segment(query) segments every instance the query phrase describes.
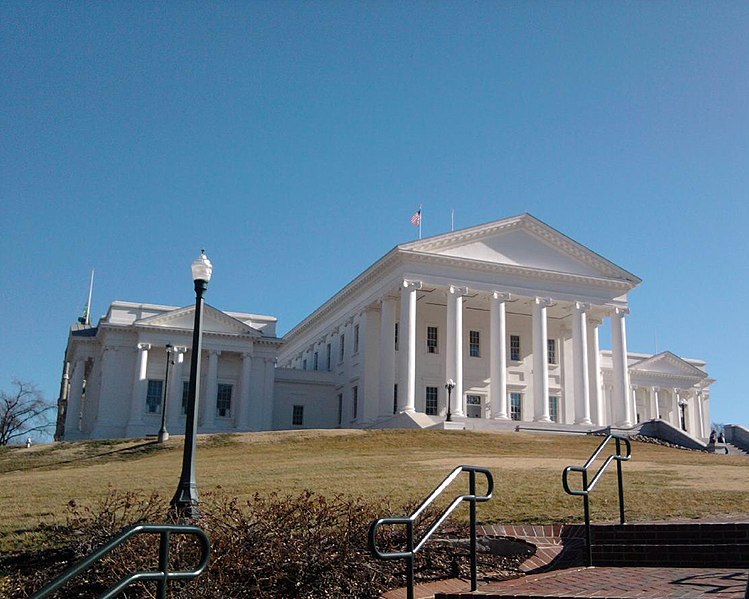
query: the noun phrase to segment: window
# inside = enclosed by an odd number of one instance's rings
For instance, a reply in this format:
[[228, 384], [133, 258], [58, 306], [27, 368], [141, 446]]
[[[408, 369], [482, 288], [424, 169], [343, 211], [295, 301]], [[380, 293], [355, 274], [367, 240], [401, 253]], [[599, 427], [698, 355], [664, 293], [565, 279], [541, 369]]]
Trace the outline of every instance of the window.
[[426, 392], [425, 413], [428, 415], [438, 415], [438, 388], [434, 387], [426, 386]]
[[510, 407], [511, 419], [516, 421], [520, 421], [522, 417], [522, 393], [511, 392], [510, 395]]
[[469, 357], [480, 357], [480, 332], [472, 330], [469, 333]]
[[466, 395], [466, 416], [469, 418], [482, 418], [482, 399], [480, 395]]
[[354, 344], [353, 351], [354, 353], [358, 353], [359, 349], [359, 326], [358, 324], [354, 326]]
[[319, 365], [318, 356], [318, 351], [315, 351], [313, 355], [313, 368], [314, 370], [318, 370]]
[[515, 361], [521, 361], [521, 354], [520, 335], [510, 335], [510, 360]]
[[332, 347], [330, 343], [328, 343], [326, 347], [327, 361], [327, 369], [329, 372], [332, 368], [332, 356], [331, 358], [332, 351]]
[[548, 364], [554, 365], [557, 364], [556, 339], [547, 339], [547, 344]]
[[549, 396], [549, 413], [551, 421], [556, 423], [560, 422], [559, 417], [559, 396]]
[[297, 426], [302, 426], [304, 418], [304, 405], [293, 405], [292, 421], [292, 425]]
[[307, 360], [305, 359], [303, 359], [302, 364], [302, 368], [303, 370], [307, 370]]
[[397, 321], [394, 326], [394, 345], [395, 351], [399, 351], [399, 324]]
[[344, 394], [340, 393], [337, 395], [338, 405], [337, 424], [339, 428], [342, 424], [343, 399], [343, 395]]
[[355, 420], [357, 419], [358, 407], [358, 386], [353, 386], [352, 393], [352, 419]]
[[223, 384], [219, 383], [217, 386], [216, 412], [219, 417], [231, 417], [231, 408], [232, 386], [231, 384]]
[[394, 383], [393, 402], [393, 414], [397, 414], [398, 402], [398, 385]]
[[438, 331], [437, 327], [429, 326], [427, 328], [427, 353], [436, 354], [438, 345]]
[[181, 404], [181, 414], [186, 416], [187, 412], [189, 393], [189, 381], [183, 381], [182, 393]]
[[146, 408], [147, 413], [161, 413], [161, 408], [163, 389], [163, 381], [159, 380], [149, 379], [147, 387]]
[[343, 362], [344, 358], [345, 346], [345, 335], [341, 334], [340, 338], [339, 357], [339, 362]]

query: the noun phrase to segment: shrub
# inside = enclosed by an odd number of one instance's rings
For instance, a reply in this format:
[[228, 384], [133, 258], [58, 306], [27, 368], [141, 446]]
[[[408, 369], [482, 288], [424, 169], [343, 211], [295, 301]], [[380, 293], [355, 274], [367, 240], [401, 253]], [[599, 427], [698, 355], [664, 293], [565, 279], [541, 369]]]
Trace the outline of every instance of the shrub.
[[[327, 498], [308, 491], [296, 496], [257, 495], [245, 502], [219, 494], [206, 494], [200, 504], [203, 515], [197, 524], [207, 532], [211, 540], [211, 560], [205, 573], [196, 580], [169, 585], [169, 596], [179, 598], [208, 597], [236, 597], [320, 599], [340, 597], [377, 598], [386, 590], [405, 585], [402, 562], [375, 560], [367, 550], [368, 525], [374, 518], [395, 513], [408, 513], [412, 506], [397, 510], [374, 505], [361, 498], [342, 496]], [[65, 526], [45, 527], [51, 548], [35, 555], [19, 556], [15, 564], [6, 580], [9, 596], [26, 597], [71, 564], [81, 559], [131, 524], [163, 522], [168, 509], [165, 499], [155, 494], [143, 495], [111, 491], [96, 507], [83, 509], [71, 500]], [[104, 590], [126, 575], [139, 570], [157, 571], [158, 535], [137, 535], [87, 572], [69, 583], [58, 597], [89, 597]], [[436, 541], [416, 561], [417, 580], [425, 577], [431, 580], [468, 572], [466, 554]], [[196, 544], [191, 537], [173, 535], [170, 569], [190, 569], [198, 561]], [[380, 537], [380, 546], [404, 548], [405, 544], [405, 527], [386, 527]], [[124, 597], [153, 597], [154, 585], [146, 584], [127, 591]], [[493, 570], [512, 568], [516, 560], [496, 557]], [[466, 530], [452, 529], [451, 537], [465, 536]], [[38, 569], [39, 562], [46, 563], [44, 571]]]

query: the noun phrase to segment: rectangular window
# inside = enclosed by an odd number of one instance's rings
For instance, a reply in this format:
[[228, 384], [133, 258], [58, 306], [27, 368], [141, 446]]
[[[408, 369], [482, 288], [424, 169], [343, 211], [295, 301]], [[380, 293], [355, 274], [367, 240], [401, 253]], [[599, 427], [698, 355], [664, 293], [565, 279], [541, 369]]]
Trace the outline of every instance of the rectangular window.
[[146, 408], [147, 413], [152, 413], [154, 414], [161, 413], [161, 409], [163, 389], [163, 381], [159, 380], [149, 379], [147, 387]]
[[327, 369], [329, 372], [332, 368], [332, 347], [330, 343], [328, 343], [326, 347], [327, 361]]
[[183, 381], [182, 393], [181, 404], [181, 414], [186, 416], [187, 412], [189, 393], [189, 381]]
[[393, 400], [393, 414], [397, 414], [398, 402], [398, 385], [394, 383]]
[[469, 333], [469, 353], [470, 357], [480, 357], [480, 332], [472, 330]]
[[343, 401], [343, 394], [339, 393], [337, 397], [338, 401], [338, 405], [337, 424], [339, 428], [342, 424]]
[[437, 327], [429, 326], [427, 328], [427, 353], [436, 354], [438, 346], [438, 331]]
[[399, 347], [399, 324], [397, 321], [394, 326], [394, 345], [395, 351], [398, 351]]
[[428, 415], [438, 415], [438, 388], [434, 387], [426, 386], [426, 392], [425, 413]]
[[353, 351], [354, 353], [358, 353], [359, 349], [359, 326], [358, 324], [354, 326], [354, 344]]
[[352, 393], [352, 414], [353, 420], [357, 420], [358, 410], [358, 386], [353, 386]]
[[303, 370], [307, 370], [307, 360], [305, 359], [303, 359], [302, 364], [302, 368]]
[[217, 387], [216, 414], [220, 417], [231, 417], [231, 408], [232, 388], [232, 384], [223, 384], [219, 383]]
[[304, 405], [293, 405], [292, 421], [292, 425], [297, 426], [302, 426], [304, 422]]
[[559, 417], [559, 396], [549, 396], [549, 413], [551, 421], [556, 423], [560, 422]]
[[547, 344], [548, 364], [554, 365], [557, 364], [556, 339], [547, 339]]
[[482, 399], [480, 395], [466, 395], [466, 416], [469, 418], [482, 418]]
[[515, 421], [520, 421], [522, 417], [522, 393], [511, 392], [510, 395], [510, 407], [511, 419]]
[[317, 371], [319, 366], [318, 355], [318, 351], [315, 351], [313, 355], [313, 368], [316, 372]]
[[520, 335], [510, 335], [510, 361], [521, 361], [521, 354]]
[[341, 334], [340, 338], [339, 357], [339, 362], [343, 362], [344, 358], [345, 350], [345, 335]]

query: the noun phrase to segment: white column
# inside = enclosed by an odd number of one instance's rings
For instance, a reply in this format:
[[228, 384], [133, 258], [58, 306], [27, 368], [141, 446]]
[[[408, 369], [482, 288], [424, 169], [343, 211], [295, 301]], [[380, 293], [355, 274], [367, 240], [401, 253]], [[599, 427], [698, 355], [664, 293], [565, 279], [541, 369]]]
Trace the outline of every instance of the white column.
[[654, 419], [658, 417], [657, 394], [657, 388], [653, 387], [649, 387], [649, 418]]
[[449, 366], [448, 377], [454, 379], [455, 385], [451, 398], [451, 412], [453, 416], [464, 416], [463, 405], [463, 336], [462, 311], [463, 297], [467, 291], [467, 289], [451, 285], [448, 291], [448, 320], [446, 344], [448, 358], [446, 362]]
[[241, 354], [242, 360], [240, 386], [238, 397], [237, 415], [236, 416], [235, 427], [243, 431], [251, 430], [249, 419], [251, 398], [250, 394], [251, 384], [252, 352], [245, 352]]
[[72, 371], [68, 401], [66, 410], [65, 431], [65, 437], [69, 438], [75, 438], [80, 429], [81, 403], [83, 388], [85, 365], [85, 360], [75, 360]]
[[603, 426], [607, 425], [604, 407], [604, 396], [602, 386], [602, 379], [600, 363], [599, 334], [599, 327], [602, 321], [592, 318], [588, 320], [587, 330], [589, 357], [589, 402], [591, 409], [594, 413], [592, 421], [599, 426]]
[[185, 354], [188, 348], [182, 346], [176, 346], [173, 349], [169, 386], [169, 396], [167, 402], [167, 429], [171, 431], [171, 434], [179, 434], [184, 431], [178, 430], [182, 414], [182, 408], [181, 401], [183, 394], [182, 374]]
[[217, 350], [211, 350], [208, 352], [209, 356], [206, 386], [204, 420], [204, 427], [209, 432], [214, 426], [217, 407], [218, 363], [218, 358], [221, 352]]
[[592, 424], [590, 415], [589, 379], [587, 337], [587, 311], [590, 305], [575, 301], [573, 315], [573, 355], [574, 377], [575, 409], [575, 424], [588, 425]]
[[548, 363], [547, 326], [547, 318], [546, 309], [551, 304], [551, 300], [536, 297], [533, 303], [532, 332], [534, 404], [534, 420], [542, 422], [550, 422], [549, 407]]
[[491, 296], [490, 323], [490, 401], [492, 417], [496, 419], [509, 420], [507, 401], [507, 366], [506, 353], [507, 349], [506, 332], [506, 301], [510, 301], [511, 297], [509, 293], [494, 291]]
[[[133, 426], [137, 426], [141, 420], [144, 409], [144, 403], [146, 399], [147, 385], [147, 371], [148, 355], [151, 345], [147, 343], [137, 343], [138, 353], [132, 390], [128, 430]], [[126, 435], [132, 435], [135, 431], [126, 430]]]
[[631, 411], [632, 417], [632, 421], [633, 425], [638, 423], [637, 422], [637, 387], [633, 385], [631, 388], [630, 397], [631, 395], [632, 413]]
[[625, 316], [629, 309], [617, 308], [611, 316], [611, 331], [614, 387], [613, 392], [613, 411], [616, 424], [621, 427], [628, 427], [632, 426], [631, 406], [629, 388], [629, 377], [627, 359], [627, 349]]
[[679, 404], [680, 396], [680, 390], [676, 388], [673, 388], [672, 393], [673, 398], [672, 419], [672, 424], [681, 431], [681, 408]]
[[699, 433], [701, 438], [705, 438], [706, 434], [705, 433], [704, 410], [703, 409], [703, 395], [702, 391], [697, 391], [695, 399], [697, 403], [698, 416], [699, 420]]
[[401, 292], [400, 347], [401, 360], [400, 365], [399, 381], [398, 408], [399, 412], [413, 412], [415, 407], [416, 359], [416, 308], [417, 292], [423, 285], [418, 281], [403, 280]]
[[264, 370], [264, 382], [263, 387], [264, 393], [263, 398], [262, 411], [261, 430], [273, 430], [273, 408], [275, 373], [275, 362], [274, 358], [263, 358]]
[[395, 380], [395, 313], [396, 309], [394, 297], [384, 297], [381, 302], [380, 337], [379, 343], [380, 361], [379, 384], [379, 417], [390, 417], [393, 412], [393, 400]]

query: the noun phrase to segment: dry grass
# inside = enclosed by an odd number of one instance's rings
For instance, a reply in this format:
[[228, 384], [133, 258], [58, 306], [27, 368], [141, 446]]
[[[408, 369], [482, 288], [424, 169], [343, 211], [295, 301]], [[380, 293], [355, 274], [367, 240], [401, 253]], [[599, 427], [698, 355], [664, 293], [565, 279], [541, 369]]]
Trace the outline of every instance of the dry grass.
[[[293, 431], [201, 437], [198, 453], [198, 484], [202, 493], [217, 490], [240, 497], [273, 491], [294, 494], [307, 488], [321, 495], [364, 495], [399, 505], [425, 497], [456, 465], [467, 464], [490, 467], [497, 483], [494, 500], [480, 507], [480, 518], [486, 522], [541, 522], [580, 521], [582, 512], [581, 499], [565, 495], [560, 484], [563, 466], [583, 463], [601, 440], [597, 438], [526, 433], [483, 433], [432, 431]], [[40, 522], [64, 522], [67, 504], [72, 498], [80, 505], [94, 502], [112, 489], [154, 491], [171, 498], [179, 477], [182, 449], [182, 437], [173, 437], [163, 446], [147, 440], [66, 443], [0, 450], [0, 551], [32, 545], [37, 541], [33, 531]], [[642, 443], [633, 443], [633, 461], [624, 465], [627, 512], [629, 520], [682, 519], [748, 515], [749, 508], [749, 458], [707, 454], [673, 449]], [[594, 521], [613, 520], [618, 514], [614, 472], [604, 478], [591, 501]], [[459, 492], [468, 490], [464, 482]]]

